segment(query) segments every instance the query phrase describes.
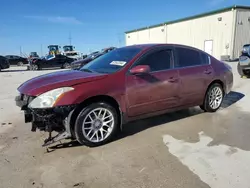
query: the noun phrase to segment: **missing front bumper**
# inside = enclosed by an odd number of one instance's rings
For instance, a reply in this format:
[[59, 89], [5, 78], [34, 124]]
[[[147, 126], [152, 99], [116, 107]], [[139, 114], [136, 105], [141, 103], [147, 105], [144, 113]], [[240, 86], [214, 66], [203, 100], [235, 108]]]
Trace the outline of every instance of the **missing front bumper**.
[[[34, 99], [34, 97], [26, 96], [22, 94], [15, 98], [16, 104], [18, 106], [24, 111], [24, 119], [25, 123], [27, 123], [31, 122], [31, 131], [34, 132], [38, 129], [41, 131], [44, 131], [49, 133], [49, 137], [45, 140], [43, 146], [47, 146], [63, 139], [72, 137], [71, 134], [70, 124], [71, 116], [76, 106], [77, 105], [68, 105], [51, 108], [45, 109], [32, 109], [28, 108], [28, 104]], [[54, 137], [52, 137], [52, 132], [54, 131], [58, 133], [59, 134]]]

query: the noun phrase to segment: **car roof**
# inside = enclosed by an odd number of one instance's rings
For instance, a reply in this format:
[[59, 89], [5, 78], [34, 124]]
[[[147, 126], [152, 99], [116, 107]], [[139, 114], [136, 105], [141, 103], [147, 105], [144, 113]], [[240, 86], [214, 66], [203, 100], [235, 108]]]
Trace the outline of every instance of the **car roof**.
[[180, 47], [187, 48], [195, 50], [201, 51], [200, 49], [190, 46], [180, 44], [166, 43], [154, 43], [150, 44], [139, 44], [127, 46], [124, 47], [127, 48], [139, 48], [143, 50], [144, 50], [160, 46], [173, 47]]

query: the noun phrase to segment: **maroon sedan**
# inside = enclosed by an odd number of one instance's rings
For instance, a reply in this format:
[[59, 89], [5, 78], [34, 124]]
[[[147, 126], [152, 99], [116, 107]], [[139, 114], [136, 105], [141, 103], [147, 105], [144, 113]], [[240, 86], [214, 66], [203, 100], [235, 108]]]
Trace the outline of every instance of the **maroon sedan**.
[[[124, 124], [130, 121], [147, 117], [166, 113], [172, 111], [195, 106], [200, 106], [205, 112], [214, 112], [219, 109], [224, 96], [231, 90], [233, 83], [233, 75], [229, 66], [200, 50], [190, 47], [180, 45], [160, 44], [148, 44], [146, 45], [137, 45], [124, 47], [116, 49], [92, 61], [84, 66], [79, 71], [74, 70], [52, 73], [37, 77], [27, 81], [18, 88], [20, 95], [16, 97], [16, 103], [25, 113], [25, 122], [32, 122], [32, 132], [37, 129], [50, 132], [49, 138], [45, 140], [44, 146], [51, 144], [64, 138], [76, 139], [79, 143], [91, 146], [96, 146], [106, 143], [111, 140]], [[58, 132], [58, 135], [54, 137], [50, 136], [52, 131]]]

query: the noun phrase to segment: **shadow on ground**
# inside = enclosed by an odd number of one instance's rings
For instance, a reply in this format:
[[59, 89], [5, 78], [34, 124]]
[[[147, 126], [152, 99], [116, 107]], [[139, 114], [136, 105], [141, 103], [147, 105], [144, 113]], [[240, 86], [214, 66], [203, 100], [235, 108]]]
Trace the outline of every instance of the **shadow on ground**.
[[241, 93], [233, 91], [232, 91], [227, 95], [226, 95], [221, 106], [221, 108], [226, 108], [230, 106], [243, 98], [245, 95]]
[[[203, 113], [205, 112], [198, 107], [192, 107], [194, 108], [185, 109], [174, 112], [168, 113], [166, 114], [153, 117], [135, 121], [131, 122], [127, 124], [123, 127], [123, 131], [119, 134], [117, 136], [113, 141], [114, 141], [136, 134], [149, 128], [150, 128], [182, 119], [183, 119], [196, 115]], [[246, 95], [243, 94], [238, 92], [232, 91], [225, 97], [221, 106], [222, 110], [229, 107], [230, 106], [240, 100]], [[67, 143], [58, 144], [54, 146], [50, 147], [50, 149], [54, 149], [52, 150], [59, 149], [73, 147], [82, 146], [76, 141], [72, 141]]]
[[27, 69], [23, 69], [19, 70], [21, 69], [11, 70], [5, 69], [0, 71], [4, 73], [5, 71], [5, 73], [18, 72], [22, 72], [29, 71]]

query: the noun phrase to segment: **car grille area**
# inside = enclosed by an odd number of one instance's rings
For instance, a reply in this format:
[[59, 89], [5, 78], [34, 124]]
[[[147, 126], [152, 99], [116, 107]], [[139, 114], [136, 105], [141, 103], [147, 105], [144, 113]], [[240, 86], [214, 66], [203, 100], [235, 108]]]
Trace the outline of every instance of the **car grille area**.
[[27, 95], [25, 94], [20, 94], [15, 98], [16, 104], [17, 106], [21, 107], [21, 110], [26, 110], [28, 106], [29, 103], [35, 98], [37, 97]]

